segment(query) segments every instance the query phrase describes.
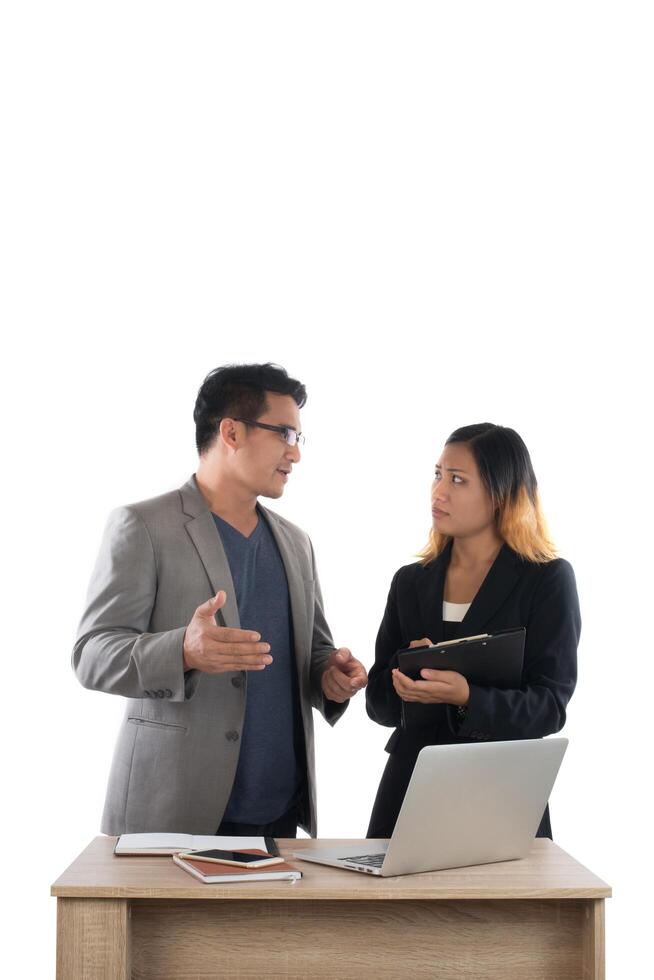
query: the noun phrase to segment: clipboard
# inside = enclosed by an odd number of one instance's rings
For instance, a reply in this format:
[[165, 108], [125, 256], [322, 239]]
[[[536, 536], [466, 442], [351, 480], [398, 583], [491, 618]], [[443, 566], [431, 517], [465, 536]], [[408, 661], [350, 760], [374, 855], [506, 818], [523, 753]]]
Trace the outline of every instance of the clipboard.
[[424, 668], [450, 670], [460, 673], [471, 683], [481, 686], [490, 686], [502, 688], [520, 688], [522, 675], [526, 629], [521, 627], [470, 637], [466, 637], [430, 646], [399, 650], [397, 656], [399, 669], [414, 680], [420, 680], [420, 670]]
[[[414, 680], [420, 680], [420, 670], [424, 668], [454, 670], [465, 676], [469, 683], [502, 688], [517, 688], [521, 686], [526, 631], [523, 627], [447, 641], [431, 646], [400, 649], [396, 656], [398, 668]], [[442, 709], [443, 705], [401, 702], [402, 728], [409, 729], [433, 728], [436, 719], [434, 709]]]

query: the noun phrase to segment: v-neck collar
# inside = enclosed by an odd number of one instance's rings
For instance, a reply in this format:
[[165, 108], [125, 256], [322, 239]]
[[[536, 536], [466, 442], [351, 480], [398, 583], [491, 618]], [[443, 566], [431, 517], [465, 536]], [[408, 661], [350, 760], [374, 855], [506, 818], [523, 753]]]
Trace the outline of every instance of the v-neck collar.
[[217, 514], [212, 511], [212, 515], [219, 529], [224, 525], [226, 529], [234, 534], [238, 540], [247, 543], [251, 543], [261, 534], [262, 523], [264, 519], [262, 514], [257, 507], [257, 515], [258, 519], [257, 523], [249, 536], [244, 535], [240, 530], [232, 525]]

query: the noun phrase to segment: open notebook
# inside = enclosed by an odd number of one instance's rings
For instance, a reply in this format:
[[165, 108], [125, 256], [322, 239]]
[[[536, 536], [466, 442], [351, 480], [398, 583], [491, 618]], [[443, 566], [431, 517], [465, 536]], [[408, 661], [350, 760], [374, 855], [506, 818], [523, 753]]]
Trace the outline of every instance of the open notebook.
[[247, 837], [179, 834], [171, 833], [138, 833], [136, 834], [124, 834], [119, 837], [113, 853], [118, 856], [170, 855], [180, 851], [199, 850], [214, 848], [229, 850], [258, 849], [277, 856], [279, 851], [273, 837]]

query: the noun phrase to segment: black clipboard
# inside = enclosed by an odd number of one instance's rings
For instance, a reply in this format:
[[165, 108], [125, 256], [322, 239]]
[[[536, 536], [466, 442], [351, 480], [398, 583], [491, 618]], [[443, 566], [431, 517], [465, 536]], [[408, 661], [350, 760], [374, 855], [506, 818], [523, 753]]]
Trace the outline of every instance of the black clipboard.
[[522, 675], [526, 629], [522, 627], [497, 632], [479, 637], [465, 638], [436, 645], [400, 650], [397, 655], [399, 669], [414, 680], [420, 679], [420, 670], [424, 668], [456, 671], [466, 677], [469, 683], [502, 688], [520, 688]]
[[[472, 684], [504, 688], [516, 688], [521, 687], [526, 629], [522, 627], [500, 631], [480, 637], [467, 637], [430, 646], [398, 650], [396, 658], [399, 669], [414, 680], [420, 680], [420, 670], [424, 668], [454, 670], [462, 674]], [[443, 709], [440, 705], [401, 702], [402, 728], [411, 730], [425, 727], [432, 728], [436, 720], [434, 709]]]

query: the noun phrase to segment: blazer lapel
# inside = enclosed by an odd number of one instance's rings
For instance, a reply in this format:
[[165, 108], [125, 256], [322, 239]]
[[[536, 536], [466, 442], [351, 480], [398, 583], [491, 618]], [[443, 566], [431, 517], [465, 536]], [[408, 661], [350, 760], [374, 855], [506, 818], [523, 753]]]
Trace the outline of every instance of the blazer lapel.
[[277, 519], [277, 515], [258, 504], [258, 509], [266, 520], [275, 540], [280, 553], [286, 574], [290, 601], [295, 653], [298, 669], [301, 673], [302, 664], [306, 656], [306, 650], [312, 648], [307, 636], [308, 629], [307, 612], [307, 595], [304, 585], [305, 580], [293, 542], [282, 522]]
[[185, 526], [205, 568], [214, 593], [221, 589], [225, 591], [227, 596], [225, 604], [217, 614], [223, 625], [233, 628], [241, 628], [234, 586], [229, 566], [220, 537], [212, 515], [201, 493], [193, 476], [180, 490], [183, 512], [190, 518]]
[[[504, 543], [465, 616], [456, 629], [456, 634], [462, 637], [484, 632], [487, 624], [514, 588], [520, 577], [516, 564], [521, 559]], [[417, 587], [420, 615], [425, 634], [435, 643], [443, 639], [442, 607], [446, 574], [451, 555], [452, 545], [451, 540], [435, 561], [424, 568]]]
[[487, 624], [514, 588], [520, 577], [516, 565], [520, 559], [508, 546], [504, 544], [482, 583], [458, 630], [460, 636], [469, 636], [484, 632]]
[[[424, 635], [434, 643], [440, 642], [443, 638], [442, 608], [445, 577], [450, 558], [452, 546], [452, 540], [433, 562], [424, 567], [417, 586], [418, 598], [421, 621], [425, 631]], [[421, 639], [421, 637], [414, 637], [411, 639]]]

